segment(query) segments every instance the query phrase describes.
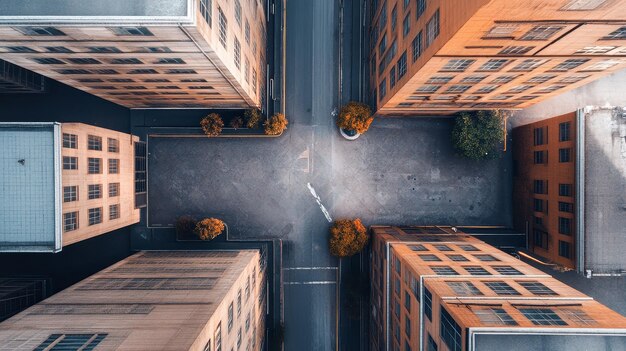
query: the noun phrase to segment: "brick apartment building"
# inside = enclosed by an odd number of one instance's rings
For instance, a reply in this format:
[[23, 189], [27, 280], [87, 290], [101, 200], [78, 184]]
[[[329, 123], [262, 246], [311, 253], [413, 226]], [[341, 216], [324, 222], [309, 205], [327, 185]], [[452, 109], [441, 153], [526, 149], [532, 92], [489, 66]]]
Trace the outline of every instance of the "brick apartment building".
[[0, 58], [123, 106], [135, 108], [182, 107], [262, 107], [264, 98], [266, 59], [266, 21], [264, 5], [260, 0], [110, 0], [105, 2], [89, 0], [79, 1], [18, 1], [11, 0], [0, 3]]
[[3, 190], [0, 195], [0, 252], [58, 252], [65, 246], [140, 222], [140, 209], [144, 204], [141, 194], [145, 189], [145, 154], [136, 153], [136, 148], [142, 146], [137, 136], [79, 123], [18, 123], [0, 123], [0, 160], [4, 166], [1, 170]]
[[550, 97], [583, 85], [599, 77], [626, 67], [626, 0], [371, 0], [368, 9], [370, 16], [369, 86], [371, 102], [378, 114], [406, 115], [439, 113], [444, 114], [465, 110], [500, 108], [524, 108]]
[[528, 233], [531, 251], [547, 260], [572, 269], [576, 269], [576, 218], [575, 214], [576, 186], [576, 112], [566, 114], [513, 129], [514, 174], [514, 199], [515, 227]]
[[168, 251], [140, 252], [113, 265], [33, 306], [0, 324], [0, 348], [14, 350], [183, 350], [261, 350], [264, 344], [266, 303], [264, 265], [258, 250], [235, 251]]
[[372, 245], [370, 350], [486, 351], [507, 349], [512, 351], [549, 349], [554, 350], [584, 349], [589, 350], [622, 350], [626, 348], [626, 318], [539, 270], [475, 238], [450, 227], [402, 227], [374, 226]]
[[513, 141], [514, 180], [513, 195], [514, 225], [518, 231], [527, 233], [530, 252], [548, 263], [576, 270], [588, 276], [617, 275], [626, 274], [626, 262], [623, 257], [626, 247], [623, 236], [625, 226], [626, 192], [624, 188], [626, 176], [626, 115], [624, 107], [589, 107], [561, 116], [551, 117], [514, 128], [512, 133]]

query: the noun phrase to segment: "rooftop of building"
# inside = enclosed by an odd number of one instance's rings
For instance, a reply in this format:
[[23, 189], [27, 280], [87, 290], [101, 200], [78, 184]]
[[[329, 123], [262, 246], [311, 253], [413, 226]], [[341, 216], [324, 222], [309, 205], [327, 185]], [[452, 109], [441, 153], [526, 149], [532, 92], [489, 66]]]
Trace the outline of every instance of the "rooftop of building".
[[59, 251], [61, 246], [61, 234], [58, 211], [60, 210], [59, 196], [60, 178], [60, 166], [58, 140], [60, 133], [60, 125], [56, 123], [0, 123], [0, 177], [2, 181], [0, 199], [0, 251]]
[[121, 18], [140, 17], [152, 17], [156, 18], [165, 17], [186, 17], [189, 9], [193, 2], [189, 0], [110, 0], [106, 1], [86, 0], [62, 0], [58, 1], [40, 0], [23, 1], [19, 0], [5, 0], [0, 3], [0, 19], [24, 17], [30, 17], [30, 20], [43, 17], [117, 17]]
[[[227, 297], [234, 299], [233, 291], [245, 281], [249, 281], [247, 272], [252, 273], [251, 269], [259, 260], [259, 250], [241, 250], [237, 251], [142, 251], [119, 262], [28, 309], [2, 323], [0, 333], [0, 344], [10, 350], [31, 350], [50, 342], [68, 343], [73, 342], [90, 350], [96, 346], [103, 349], [145, 349], [147, 344], [151, 350], [191, 349], [196, 341], [206, 337], [207, 327], [212, 335], [222, 317], [210, 326], [206, 327], [216, 311], [225, 306]], [[226, 334], [226, 325], [222, 325], [222, 331]]]

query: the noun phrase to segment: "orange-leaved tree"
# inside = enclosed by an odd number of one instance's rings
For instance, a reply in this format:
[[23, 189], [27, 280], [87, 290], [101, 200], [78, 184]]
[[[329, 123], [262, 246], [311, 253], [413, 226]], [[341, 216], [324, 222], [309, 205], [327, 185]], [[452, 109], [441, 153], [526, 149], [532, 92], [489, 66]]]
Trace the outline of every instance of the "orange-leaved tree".
[[362, 223], [360, 219], [342, 219], [334, 222], [330, 229], [330, 250], [332, 255], [340, 257], [346, 257], [351, 256], [361, 251], [367, 244], [369, 240], [369, 236], [365, 227]]
[[366, 132], [369, 128], [373, 120], [373, 117], [370, 109], [368, 105], [361, 103], [352, 101], [341, 108], [337, 120], [337, 126], [342, 129], [356, 132], [361, 134]]
[[280, 135], [286, 128], [287, 130], [288, 121], [284, 115], [280, 113], [276, 113], [271, 117], [264, 123], [264, 130], [266, 135]]
[[244, 115], [246, 127], [252, 129], [254, 129], [258, 127], [262, 117], [261, 112], [259, 109], [253, 108], [255, 109], [250, 109], [245, 111]]
[[211, 240], [220, 235], [225, 230], [225, 225], [223, 221], [219, 219], [213, 218], [205, 218], [197, 223], [195, 228], [195, 232], [201, 240]]
[[208, 136], [218, 136], [222, 131], [224, 124], [219, 114], [215, 113], [211, 113], [205, 117], [201, 120], [200, 124], [204, 133]]

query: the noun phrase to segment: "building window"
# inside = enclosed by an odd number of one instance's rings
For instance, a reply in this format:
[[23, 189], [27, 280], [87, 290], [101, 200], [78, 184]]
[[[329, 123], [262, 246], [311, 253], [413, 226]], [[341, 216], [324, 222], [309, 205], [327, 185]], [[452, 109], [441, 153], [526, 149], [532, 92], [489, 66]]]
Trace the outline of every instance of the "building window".
[[227, 47], [227, 20], [221, 8], [219, 7], [218, 6], [219, 30], [219, 40], [222, 46], [226, 49]]
[[391, 31], [394, 32], [396, 28], [397, 22], [397, 6], [394, 6], [391, 13]]
[[547, 194], [548, 192], [548, 184], [547, 180], [534, 180], [533, 185], [534, 183], [534, 193], [537, 194]]
[[594, 72], [603, 71], [622, 63], [622, 61], [614, 60], [606, 60], [598, 62], [597, 62], [583, 69], [582, 71], [587, 72]]
[[500, 260], [489, 254], [474, 254], [473, 256], [479, 260], [485, 262], [487, 262], [500, 261]]
[[572, 213], [574, 212], [574, 205], [571, 203], [563, 202], [559, 202], [559, 211], [563, 212]]
[[[407, 315], [405, 315], [405, 332], [407, 336], [407, 338], [411, 339], [411, 324], [410, 317]], [[404, 349], [410, 351], [410, 347], [408, 347], [408, 343], [405, 342], [406, 348]]]
[[382, 100], [386, 95], [386, 79], [383, 79], [380, 84], [379, 87], [379, 99]]
[[63, 214], [63, 231], [66, 232], [72, 231], [78, 229], [78, 212], [71, 212]]
[[535, 198], [534, 200], [533, 198], [533, 208], [535, 212], [542, 212], [545, 210], [547, 210], [547, 200], [546, 202], [546, 206], [544, 206], [544, 200]]
[[559, 123], [559, 141], [563, 142], [564, 141], [570, 141], [571, 139], [570, 130], [571, 132], [571, 123], [569, 122]]
[[427, 6], [427, 0], [418, 0], [416, 1], [417, 7], [417, 12], [416, 10], [417, 18], [418, 20], [425, 11]]
[[487, 94], [492, 92], [498, 88], [499, 88], [499, 85], [486, 85], [480, 88], [475, 91], [476, 94]]
[[395, 87], [396, 81], [396, 68], [395, 66], [390, 69], [389, 77], [390, 83], [390, 89], [392, 89]]
[[489, 39], [514, 39], [514, 33], [518, 30], [518, 25], [514, 24], [497, 24], [490, 29], [486, 34], [485, 32], [484, 38]]
[[570, 148], [563, 148], [559, 149], [559, 162], [562, 163], [571, 162], [571, 153], [572, 149]]
[[407, 71], [407, 52], [405, 51], [400, 57], [397, 62], [397, 64], [398, 80], [399, 80], [404, 77]]
[[571, 257], [570, 248], [570, 243], [568, 242], [563, 241], [559, 241], [559, 256], [570, 259], [569, 258]]
[[118, 174], [119, 172], [119, 159], [109, 159], [108, 162], [108, 173], [111, 174]]
[[239, 40], [235, 37], [234, 38], [234, 62], [237, 69], [240, 69], [241, 63], [241, 48]]
[[424, 261], [441, 261], [441, 259], [435, 255], [431, 254], [420, 254], [422, 255], [417, 255]]
[[413, 251], [428, 251], [423, 245], [419, 244], [415, 245], [411, 245], [407, 246]]
[[411, 21], [410, 14], [409, 12], [405, 17], [403, 21], [403, 37], [405, 37], [409, 34], [410, 30], [410, 25]]
[[432, 321], [432, 295], [430, 291], [426, 288], [424, 288], [424, 313], [427, 318]]
[[534, 244], [535, 246], [543, 249], [546, 250], [548, 249], [549, 237], [548, 233], [534, 228], [533, 232], [534, 240]]
[[545, 326], [552, 325], [563, 326], [568, 325], [550, 308], [540, 308], [519, 308], [519, 311], [535, 325], [541, 325]]
[[465, 262], [469, 261], [465, 256], [458, 254], [448, 254], [450, 255], [445, 255], [452, 261], [461, 262]]
[[121, 183], [109, 183], [108, 185], [108, 189], [109, 197], [115, 197], [119, 196], [120, 184]]
[[77, 149], [78, 145], [78, 136], [74, 134], [64, 133], [63, 134], [63, 146], [64, 148], [68, 148]]
[[542, 150], [544, 151], [534, 151], [534, 164], [547, 164], [548, 160], [548, 151], [546, 150]]
[[102, 149], [102, 138], [97, 136], [89, 135], [88, 136], [88, 142], [87, 146], [88, 150], [92, 150], [101, 151]]
[[234, 309], [233, 302], [231, 302], [228, 308], [228, 321], [227, 325], [229, 333], [232, 328], [233, 324], [234, 313]]
[[583, 48], [576, 51], [575, 54], [587, 55], [600, 54], [605, 54], [612, 50], [613, 50], [617, 47], [614, 46], [588, 46]]
[[221, 351], [222, 341], [221, 326], [221, 322], [220, 322], [215, 330], [214, 334], [215, 344], [215, 351]]
[[529, 79], [526, 83], [542, 83], [547, 82], [547, 81], [556, 77], [556, 75], [539, 75]]
[[100, 174], [102, 170], [102, 159], [100, 158], [88, 158], [88, 174]]
[[464, 71], [476, 61], [472, 59], [450, 59], [444, 66], [441, 70], [442, 71], [447, 72], [445, 71], [456, 72], [462, 72]]
[[416, 93], [434, 93], [441, 87], [438, 85], [423, 85], [416, 89]]
[[120, 218], [120, 205], [118, 204], [114, 204], [109, 206], [109, 220], [112, 220]]
[[76, 157], [63, 156], [63, 169], [66, 170], [77, 170], [78, 168], [78, 158]]
[[412, 57], [414, 63], [421, 55], [422, 53], [422, 31], [420, 31], [413, 40], [412, 43]]
[[570, 197], [572, 197], [572, 192], [573, 194], [572, 187], [573, 189], [572, 184], [559, 184], [559, 196]]
[[577, 67], [591, 60], [589, 59], [568, 59], [560, 63], [551, 69], [551, 71], [560, 71], [558, 72], [568, 71]]
[[40, 26], [34, 26], [30, 27], [15, 27], [13, 28], [25, 35], [32, 36], [65, 36], [66, 34], [60, 30], [54, 27], [46, 26], [38, 27]]
[[404, 305], [409, 314], [410, 314], [411, 308], [411, 297], [408, 291], [405, 291], [404, 298]]
[[535, 281], [516, 281], [516, 284], [517, 283], [535, 295], [540, 296], [554, 296], [558, 295], [557, 293], [543, 284], [539, 282]]
[[452, 80], [453, 78], [454, 80], [454, 76], [432, 76], [427, 82], [427, 84], [446, 84]]
[[433, 270], [434, 273], [438, 275], [459, 275], [459, 273], [455, 271], [455, 270], [448, 266], [430, 266], [431, 270]]
[[200, 11], [202, 15], [209, 27], [210, 29], [212, 26], [212, 0], [200, 0]]
[[475, 285], [468, 281], [446, 281], [447, 285], [453, 290], [458, 297], [476, 296], [480, 296], [484, 295]]
[[467, 244], [462, 244], [464, 245], [456, 245], [460, 248], [465, 251], [479, 251], [475, 246]]
[[101, 207], [99, 208], [94, 208], [88, 209], [88, 220], [89, 226], [98, 224], [102, 222], [102, 209]]
[[590, 326], [597, 325], [597, 323], [594, 319], [590, 317], [582, 310], [579, 308], [574, 307], [570, 308], [560, 308], [559, 311], [560, 316], [564, 316], [568, 320], [572, 321], [576, 324], [588, 325]]
[[382, 59], [385, 52], [387, 48], [387, 36], [385, 33], [382, 38], [378, 46], [378, 53], [381, 58]]
[[529, 52], [535, 48], [535, 46], [507, 46], [498, 53], [500, 55], [521, 55], [525, 54]]
[[429, 47], [434, 41], [438, 36], [440, 32], [439, 10], [438, 8], [432, 17], [431, 17], [427, 23], [426, 28], [426, 47]]
[[537, 25], [530, 30], [521, 37], [520, 40], [547, 40], [560, 31], [564, 28], [563, 26], [549, 25]]
[[234, 1], [235, 13], [235, 18], [239, 26], [240, 28], [242, 24], [242, 10], [240, 2], [240, 0], [236, 0]]
[[562, 217], [558, 217], [559, 222], [558, 229], [560, 234], [569, 235], [571, 235], [572, 229], [572, 220], [569, 218]]
[[563, 11], [589, 11], [597, 9], [600, 6], [604, 4], [608, 0], [569, 0], [569, 2], [558, 10]]
[[112, 138], [108, 138], [108, 152], [118, 153], [119, 151], [119, 141], [116, 139]]
[[444, 244], [436, 244], [438, 245], [433, 245], [437, 250], [442, 251], [453, 251], [450, 247]]
[[510, 266], [492, 266], [492, 268], [502, 275], [524, 275], [520, 271]]
[[603, 37], [602, 36], [602, 40], [625, 40], [626, 38], [626, 26], [623, 26], [618, 29], [614, 31]]
[[510, 62], [510, 60], [504, 59], [490, 59], [482, 65], [478, 70], [479, 71], [489, 71], [493, 72], [498, 71], [501, 69]]
[[78, 201], [78, 186], [64, 186], [63, 189], [63, 202], [71, 202]]
[[69, 350], [90, 350], [99, 349], [98, 345], [109, 335], [105, 333], [95, 334], [84, 333], [76, 334], [58, 334], [51, 334], [38, 346], [33, 350], [52, 350], [56, 351]]
[[502, 296], [521, 295], [520, 293], [513, 288], [508, 284], [502, 281], [483, 281], [483, 285], [484, 284], [488, 287], [495, 293], [498, 295]]
[[533, 87], [532, 85], [517, 85], [508, 90], [507, 93], [514, 94], [521, 93]]
[[505, 325], [514, 326], [518, 325], [516, 321], [502, 308], [496, 307], [486, 307], [473, 310], [474, 314], [478, 317], [481, 322], [487, 325]]
[[442, 340], [448, 347], [449, 351], [461, 351], [462, 347], [461, 328], [454, 320], [450, 314], [442, 306], [440, 314], [440, 335]]
[[446, 93], [462, 93], [470, 89], [472, 87], [469, 85], [450, 85], [445, 92]]
[[88, 199], [98, 199], [102, 197], [102, 185], [98, 184], [91, 184], [89, 185], [88, 186]]
[[244, 32], [245, 40], [248, 45], [250, 44], [250, 26], [248, 20], [245, 21]]
[[119, 36], [153, 36], [153, 34], [148, 28], [144, 27], [114, 27], [109, 29], [114, 33]]
[[550, 60], [544, 59], [525, 59], [515, 66], [513, 67], [511, 71], [521, 71], [519, 72], [527, 71], [531, 71], [535, 69], [549, 61]]

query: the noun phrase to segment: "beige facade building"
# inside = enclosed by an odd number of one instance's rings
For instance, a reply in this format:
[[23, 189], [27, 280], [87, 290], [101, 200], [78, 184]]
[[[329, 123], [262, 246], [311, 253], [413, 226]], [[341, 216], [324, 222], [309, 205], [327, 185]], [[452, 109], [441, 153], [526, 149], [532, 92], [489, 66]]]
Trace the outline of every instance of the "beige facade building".
[[373, 0], [370, 4], [371, 24], [370, 29], [371, 39], [369, 76], [371, 101], [380, 115], [447, 114], [464, 110], [503, 108], [524, 108], [550, 97], [580, 86], [609, 73], [626, 67], [626, 0]]
[[151, 350], [192, 350], [196, 351], [261, 350], [264, 342], [266, 305], [264, 267], [258, 250], [236, 251], [163, 251], [141, 252], [119, 262], [26, 310], [0, 324], [0, 350]]
[[11, 252], [58, 252], [65, 246], [139, 222], [141, 204], [135, 201], [137, 193], [136, 174], [146, 170], [137, 160], [135, 149], [139, 141], [137, 136], [79, 123], [2, 123], [0, 127], [0, 145], [3, 152], [0, 156], [3, 190], [0, 194], [0, 221], [3, 225], [0, 229], [0, 251]]
[[370, 350], [484, 351], [569, 350], [626, 350], [626, 318], [598, 302], [524, 262], [452, 227], [440, 226], [402, 227], [374, 226], [372, 239]]
[[52, 2], [44, 0], [30, 1], [9, 0], [0, 3], [0, 58], [105, 99], [130, 108], [189, 107], [261, 107], [263, 103], [266, 65], [266, 21], [264, 5], [260, 0], [112, 0], [104, 2], [90, 0], [80, 1], [65, 0]]

